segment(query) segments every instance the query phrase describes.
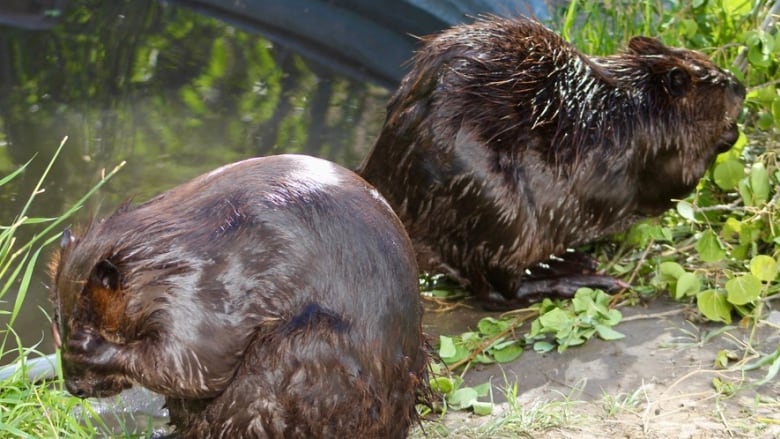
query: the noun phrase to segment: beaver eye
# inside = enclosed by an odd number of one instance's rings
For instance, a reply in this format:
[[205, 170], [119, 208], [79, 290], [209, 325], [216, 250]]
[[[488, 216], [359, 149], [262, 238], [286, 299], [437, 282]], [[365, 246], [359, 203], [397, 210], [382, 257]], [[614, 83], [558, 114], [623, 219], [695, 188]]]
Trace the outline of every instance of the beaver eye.
[[686, 71], [680, 68], [674, 67], [667, 74], [668, 89], [671, 95], [675, 97], [680, 97], [687, 91], [690, 84], [690, 77]]

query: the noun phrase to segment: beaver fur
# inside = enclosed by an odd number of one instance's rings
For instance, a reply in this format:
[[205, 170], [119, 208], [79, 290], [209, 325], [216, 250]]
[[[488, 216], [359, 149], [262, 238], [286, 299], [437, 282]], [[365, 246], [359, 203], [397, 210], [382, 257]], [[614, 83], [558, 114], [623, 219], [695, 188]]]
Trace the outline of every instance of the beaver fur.
[[665, 46], [655, 38], [633, 37], [624, 52], [604, 57], [588, 57], [543, 25], [531, 20], [487, 17], [424, 39], [411, 70], [389, 102], [385, 124], [373, 149], [358, 172], [384, 195], [402, 219], [416, 247], [421, 268], [448, 273], [468, 286], [480, 299], [514, 307], [545, 294], [571, 294], [579, 285], [618, 286], [622, 284], [604, 276], [571, 274], [589, 264], [572, 263], [573, 269], [551, 270], [550, 278], [523, 279], [527, 270], [555, 255], [567, 257], [566, 249], [588, 243], [624, 229], [639, 218], [656, 215], [671, 207], [671, 200], [690, 193], [718, 153], [728, 150], [738, 138], [737, 120], [746, 91], [733, 75], [719, 68], [699, 52]]
[[219, 168], [134, 207], [124, 206], [106, 219], [92, 224], [79, 236], [65, 231], [59, 253], [52, 265], [55, 340], [61, 340], [63, 367], [67, 390], [79, 397], [110, 396], [137, 383], [165, 396], [177, 437], [249, 438], [270, 437], [404, 437], [416, 416], [415, 401], [424, 383], [427, 360], [421, 328], [422, 309], [418, 294], [418, 270], [413, 249], [400, 221], [378, 192], [355, 174], [329, 162], [305, 156], [285, 155], [246, 160]]

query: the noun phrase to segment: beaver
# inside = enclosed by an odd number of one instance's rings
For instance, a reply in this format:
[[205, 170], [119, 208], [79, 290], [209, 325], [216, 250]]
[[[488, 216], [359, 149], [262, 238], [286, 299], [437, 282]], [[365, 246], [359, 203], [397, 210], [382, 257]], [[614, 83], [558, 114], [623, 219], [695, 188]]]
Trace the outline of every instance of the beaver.
[[109, 397], [137, 383], [165, 396], [176, 437], [404, 437], [416, 417], [415, 405], [426, 381], [427, 356], [421, 329], [422, 304], [419, 297], [418, 271], [413, 248], [401, 222], [378, 192], [354, 173], [329, 162], [307, 156], [281, 155], [242, 161], [216, 169], [133, 208], [128, 202], [104, 220], [94, 222], [81, 233], [65, 231], [52, 265], [55, 343], [60, 344], [67, 391], [79, 397]]
[[[668, 47], [653, 37], [632, 37], [625, 52], [603, 57], [588, 57], [539, 22], [524, 18], [481, 17], [473, 23], [456, 26], [437, 35], [425, 37], [411, 68], [388, 103], [386, 120], [376, 143], [357, 171], [386, 197], [406, 226], [415, 246], [422, 269], [446, 272], [462, 282], [481, 300], [500, 307], [516, 307], [549, 295], [571, 295], [580, 285], [614, 289], [625, 284], [588, 269], [593, 265], [567, 253], [567, 249], [590, 243], [622, 230], [639, 219], [660, 214], [671, 206], [671, 200], [689, 194], [717, 155], [729, 149], [738, 139], [737, 121], [746, 90], [735, 78], [697, 51]], [[554, 254], [559, 256], [538, 275], [526, 276]]]

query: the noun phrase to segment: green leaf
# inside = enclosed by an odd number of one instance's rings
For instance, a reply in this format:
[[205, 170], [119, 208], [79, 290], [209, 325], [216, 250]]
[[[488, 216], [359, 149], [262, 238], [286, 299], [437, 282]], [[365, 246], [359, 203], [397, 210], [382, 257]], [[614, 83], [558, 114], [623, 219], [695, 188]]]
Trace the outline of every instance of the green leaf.
[[592, 290], [582, 292], [580, 291], [586, 290], [581, 288], [575, 293], [575, 297], [572, 298], [572, 306], [575, 313], [580, 313], [587, 312], [595, 306], [593, 299], [589, 294], [592, 294]]
[[692, 204], [688, 202], [683, 200], [678, 202], [676, 208], [677, 212], [684, 218], [692, 222], [696, 222], [694, 209]]
[[621, 333], [606, 325], [596, 324], [595, 328], [600, 338], [608, 341], [621, 339], [625, 337], [625, 335]]
[[453, 383], [450, 378], [440, 376], [434, 378], [429, 381], [430, 385], [432, 391], [437, 392], [444, 394], [450, 393], [455, 388]]
[[769, 175], [764, 165], [760, 162], [756, 162], [751, 166], [750, 181], [750, 186], [752, 190], [755, 205], [768, 201], [770, 190]]
[[667, 261], [660, 264], [659, 267], [659, 274], [662, 280], [669, 282], [670, 281], [676, 281], [679, 277], [685, 273], [685, 269], [679, 264], [675, 262], [671, 262]]
[[726, 295], [714, 290], [705, 290], [697, 295], [697, 306], [700, 312], [708, 319], [712, 321], [720, 321], [728, 324], [731, 323], [731, 313], [732, 307], [727, 300]]
[[477, 393], [478, 397], [483, 397], [487, 396], [491, 393], [492, 389], [492, 387], [491, 382], [488, 381], [483, 383], [479, 385], [473, 386], [473, 388]]
[[729, 353], [727, 349], [722, 349], [716, 354], [715, 363], [716, 368], [724, 369], [728, 366], [729, 358]]
[[492, 351], [493, 357], [495, 361], [501, 363], [505, 363], [513, 361], [519, 357], [523, 352], [523, 347], [516, 342], [501, 349]]
[[773, 281], [777, 276], [778, 270], [777, 261], [772, 257], [765, 255], [759, 255], [750, 260], [750, 270], [752, 274], [761, 281], [768, 282]]
[[700, 282], [698, 278], [694, 273], [686, 272], [681, 275], [677, 282], [674, 297], [677, 300], [690, 296], [694, 296], [700, 292]]
[[718, 187], [724, 190], [733, 190], [745, 175], [744, 165], [739, 161], [735, 159], [730, 159], [718, 164], [713, 171], [713, 178]]
[[474, 401], [471, 406], [473, 410], [474, 414], [481, 416], [486, 416], [492, 414], [493, 408], [493, 403], [487, 402]]
[[472, 406], [475, 401], [476, 403], [478, 395], [476, 391], [472, 388], [468, 387], [464, 387], [457, 390], [451, 393], [447, 397], [447, 401], [449, 405], [456, 409], [464, 409]]
[[729, 217], [724, 224], [721, 231], [722, 236], [727, 239], [735, 235], [739, 237], [742, 229], [742, 223], [734, 217]]
[[747, 206], [754, 206], [752, 190], [750, 189], [748, 180], [747, 178], [740, 181], [738, 185], [738, 192], [739, 192], [743, 202]]
[[725, 288], [728, 294], [727, 298], [729, 303], [736, 305], [743, 305], [751, 302], [757, 299], [760, 295], [762, 286], [760, 280], [755, 276], [751, 274], [746, 274], [731, 279], [726, 282]]
[[733, 17], [739, 15], [745, 15], [751, 12], [751, 2], [748, 0], [723, 0], [721, 2], [723, 10], [728, 16]]
[[474, 363], [481, 364], [494, 364], [496, 361], [490, 356], [484, 353], [483, 353], [476, 355], [473, 360]]
[[538, 341], [533, 344], [533, 348], [535, 352], [540, 353], [544, 353], [551, 352], [554, 348], [555, 350], [555, 345], [549, 342], [545, 341]]
[[726, 253], [722, 243], [717, 235], [710, 229], [707, 229], [702, 235], [696, 245], [696, 249], [702, 260], [709, 263], [713, 263], [719, 261], [725, 257]]
[[606, 314], [604, 319], [602, 319], [602, 323], [610, 326], [614, 326], [618, 324], [622, 319], [622, 315], [620, 311], [616, 309], [610, 309]]
[[484, 317], [479, 321], [477, 326], [480, 333], [486, 336], [491, 336], [496, 335], [500, 333], [506, 329], [507, 323], [496, 319], [492, 317]]
[[453, 295], [455, 293], [451, 290], [443, 289], [434, 289], [427, 292], [432, 296], [436, 298], [447, 298]]
[[457, 351], [453, 340], [451, 337], [440, 335], [439, 354], [442, 359], [454, 357]]
[[722, 380], [718, 377], [714, 377], [712, 381], [713, 386], [718, 393], [725, 395], [732, 395], [736, 392], [736, 387], [734, 383]]
[[572, 321], [572, 317], [570, 314], [559, 308], [554, 308], [538, 318], [543, 327], [556, 332], [571, 328]]

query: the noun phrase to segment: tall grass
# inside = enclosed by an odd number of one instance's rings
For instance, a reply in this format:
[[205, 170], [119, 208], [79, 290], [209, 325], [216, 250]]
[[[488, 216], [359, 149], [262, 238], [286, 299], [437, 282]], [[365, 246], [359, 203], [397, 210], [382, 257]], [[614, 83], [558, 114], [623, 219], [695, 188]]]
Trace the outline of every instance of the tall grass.
[[[77, 398], [68, 395], [64, 388], [61, 374], [47, 382], [33, 382], [29, 376], [28, 358], [40, 356], [34, 347], [24, 347], [12, 327], [26, 298], [33, 272], [38, 266], [42, 250], [60, 237], [59, 229], [65, 220], [82, 207], [87, 199], [106, 183], [125, 163], [120, 164], [107, 174], [103, 175], [99, 182], [62, 215], [52, 218], [28, 217], [31, 206], [45, 192], [43, 185], [52, 167], [67, 141], [67, 137], [62, 140], [17, 217], [9, 224], [0, 226], [0, 313], [9, 316], [9, 325], [5, 328], [0, 328], [0, 358], [16, 357], [12, 363], [16, 368], [14, 373], [0, 382], [0, 437], [41, 438], [82, 438], [94, 437], [96, 429], [101, 428], [102, 422], [88, 404]], [[26, 171], [34, 158], [0, 180], [0, 189]], [[18, 281], [17, 294], [10, 310], [6, 310], [3, 299]], [[18, 233], [23, 227], [35, 231], [30, 239], [21, 244], [17, 238]]]

